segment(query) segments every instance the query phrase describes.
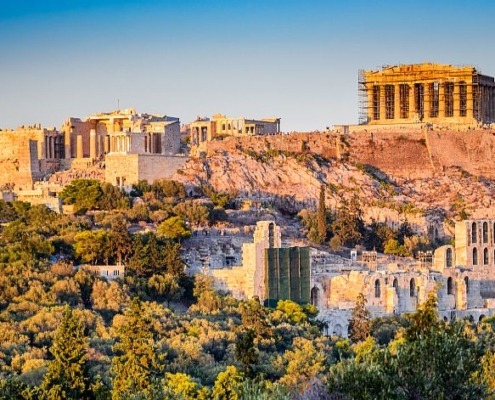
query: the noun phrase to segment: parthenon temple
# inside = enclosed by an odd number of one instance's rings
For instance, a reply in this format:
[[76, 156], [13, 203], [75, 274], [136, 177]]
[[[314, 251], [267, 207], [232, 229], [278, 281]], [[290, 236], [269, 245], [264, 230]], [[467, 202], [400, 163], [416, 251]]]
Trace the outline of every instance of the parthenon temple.
[[449, 123], [469, 124], [490, 123], [495, 122], [495, 82], [493, 77], [480, 74], [474, 66], [455, 66], [443, 64], [422, 63], [418, 64], [391, 66], [384, 67], [380, 70], [360, 71], [358, 80], [360, 104], [359, 117], [359, 124], [397, 124], [427, 122], [438, 124]]

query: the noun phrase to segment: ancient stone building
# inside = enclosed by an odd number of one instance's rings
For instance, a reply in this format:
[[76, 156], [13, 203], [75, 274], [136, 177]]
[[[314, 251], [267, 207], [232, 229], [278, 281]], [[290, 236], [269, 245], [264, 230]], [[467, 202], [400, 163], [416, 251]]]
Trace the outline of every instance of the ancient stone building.
[[35, 181], [42, 179], [48, 174], [59, 168], [60, 159], [64, 157], [64, 137], [54, 128], [43, 128], [38, 124], [33, 126], [22, 126], [14, 130], [0, 130], [0, 186], [7, 186], [13, 189], [29, 186]]
[[418, 260], [394, 260], [385, 256], [371, 256], [367, 252], [356, 262], [341, 259], [330, 263], [312, 260], [312, 282], [311, 297], [313, 304], [320, 309], [319, 318], [327, 322], [330, 334], [347, 334], [348, 322], [358, 294], [363, 293], [367, 300], [367, 306], [373, 317], [392, 315], [415, 311], [418, 304], [425, 301], [430, 291], [437, 290], [439, 315], [446, 320], [457, 318], [468, 318], [478, 321], [485, 316], [495, 314], [495, 220], [470, 220], [457, 223], [455, 229], [456, 234], [455, 246], [448, 245], [438, 248], [432, 256], [423, 252]]
[[160, 178], [170, 178], [188, 159], [182, 155], [178, 155], [180, 148], [180, 123], [179, 118], [152, 114], [138, 113], [133, 108], [105, 113], [98, 113], [90, 116], [83, 121], [77, 118], [69, 118], [62, 127], [65, 139], [65, 150], [66, 158], [72, 161], [86, 158], [91, 161], [105, 159], [105, 181], [121, 187], [127, 188], [141, 180], [146, 180], [150, 182]]
[[99, 113], [89, 116], [83, 121], [78, 118], [68, 118], [64, 123], [61, 129], [65, 138], [65, 158], [85, 158], [96, 159], [108, 153], [143, 154], [159, 154], [172, 155], [178, 153], [180, 148], [180, 123], [177, 117], [162, 116], [143, 113], [142, 115], [131, 108], [124, 110], [120, 110], [107, 113]]
[[191, 141], [191, 145], [197, 146], [204, 142], [212, 140], [216, 137], [229, 136], [269, 135], [280, 133], [280, 118], [269, 118], [258, 120], [242, 118], [231, 118], [221, 114], [214, 114], [211, 119], [198, 117], [197, 119], [189, 124]]
[[480, 73], [475, 67], [469, 66], [460, 67], [442, 64], [423, 63], [419, 64], [390, 66], [384, 67], [380, 70], [360, 71], [358, 84], [360, 92], [360, 124], [398, 124], [424, 122], [436, 124], [465, 124], [472, 125], [495, 122], [495, 85], [494, 78]]
[[282, 248], [280, 227], [270, 221], [259, 221], [256, 226], [253, 243], [244, 243], [242, 250], [242, 266], [235, 266], [228, 268], [210, 270], [210, 274], [214, 277], [216, 289], [228, 291], [234, 296], [241, 299], [248, 299], [254, 296], [258, 296], [262, 302], [270, 306], [275, 306], [278, 300], [290, 299], [299, 303], [308, 303], [310, 299], [310, 268], [309, 247], [294, 247]]

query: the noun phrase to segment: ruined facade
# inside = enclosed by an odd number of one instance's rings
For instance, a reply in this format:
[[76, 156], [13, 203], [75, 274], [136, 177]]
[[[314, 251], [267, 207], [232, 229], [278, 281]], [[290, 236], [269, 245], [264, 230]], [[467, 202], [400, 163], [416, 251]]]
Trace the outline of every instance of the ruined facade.
[[360, 93], [360, 124], [397, 124], [426, 122], [434, 124], [462, 124], [475, 125], [495, 122], [495, 83], [493, 77], [482, 75], [475, 67], [469, 66], [458, 67], [444, 64], [421, 63], [423, 64], [401, 65], [384, 67], [380, 70], [360, 71], [358, 82]]
[[0, 130], [0, 186], [6, 186], [16, 190], [20, 188], [29, 186], [35, 181], [42, 179], [47, 175], [58, 169], [60, 164], [60, 159], [64, 157], [64, 137], [54, 128], [44, 128], [38, 124], [31, 126], [22, 126], [13, 130]]
[[228, 136], [241, 136], [264, 135], [270, 135], [280, 133], [280, 118], [269, 118], [258, 120], [242, 118], [229, 118], [222, 114], [214, 114], [211, 119], [198, 117], [195, 121], [191, 122], [189, 126], [190, 131], [191, 145], [197, 146], [204, 142], [212, 140], [217, 137]]
[[248, 299], [254, 296], [258, 296], [260, 300], [273, 307], [280, 299], [288, 299], [302, 303], [309, 302], [310, 269], [309, 260], [309, 249], [305, 247], [298, 247], [282, 248], [280, 227], [271, 221], [259, 221], [256, 226], [253, 243], [244, 243], [242, 249], [242, 266], [234, 266], [227, 268], [209, 270], [214, 279], [216, 289], [230, 292], [235, 298]]
[[185, 164], [187, 158], [178, 154], [180, 150], [180, 118], [161, 115], [155, 115], [136, 112], [133, 108], [105, 113], [98, 113], [90, 116], [83, 121], [77, 118], [71, 118], [67, 119], [61, 129], [65, 138], [65, 154], [67, 159], [75, 160], [87, 158], [91, 161], [105, 159], [105, 181], [126, 189], [140, 180], [153, 181], [160, 178], [169, 178], [181, 167]]
[[441, 318], [448, 320], [459, 318], [468, 318], [478, 321], [484, 317], [495, 313], [495, 220], [470, 220], [457, 223], [455, 228], [456, 236], [455, 246], [448, 245], [438, 248], [432, 256], [424, 253], [416, 260], [394, 260], [387, 257], [370, 257], [367, 252], [356, 263], [349, 260], [332, 261], [333, 263], [313, 261], [311, 297], [313, 304], [320, 309], [319, 318], [327, 322], [330, 334], [347, 335], [348, 322], [358, 294], [363, 293], [367, 300], [367, 306], [373, 318], [415, 311], [418, 304], [425, 301], [430, 291], [438, 290], [438, 311]]
[[77, 118], [68, 118], [61, 127], [65, 140], [65, 158], [85, 158], [96, 159], [108, 153], [143, 154], [157, 154], [172, 155], [178, 153], [180, 148], [180, 118], [174, 117], [138, 113], [133, 108], [121, 110], [106, 113], [98, 113], [90, 116], [84, 120]]

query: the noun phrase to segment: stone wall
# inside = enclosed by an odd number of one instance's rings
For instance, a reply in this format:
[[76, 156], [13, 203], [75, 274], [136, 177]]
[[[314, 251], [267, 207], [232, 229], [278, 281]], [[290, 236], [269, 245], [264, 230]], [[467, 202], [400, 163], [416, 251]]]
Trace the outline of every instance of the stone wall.
[[111, 153], [106, 156], [105, 161], [105, 181], [116, 185], [123, 181], [123, 186], [129, 186], [136, 183], [140, 180], [146, 180], [151, 183], [157, 179], [170, 179], [186, 162], [188, 157], [180, 156], [172, 156], [149, 154], [125, 154]]

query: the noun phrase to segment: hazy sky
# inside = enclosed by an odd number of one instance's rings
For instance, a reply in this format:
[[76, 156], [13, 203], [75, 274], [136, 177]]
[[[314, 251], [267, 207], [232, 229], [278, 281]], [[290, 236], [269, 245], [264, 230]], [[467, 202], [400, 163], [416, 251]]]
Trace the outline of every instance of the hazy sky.
[[122, 0], [0, 0], [0, 128], [13, 128], [22, 124], [40, 123], [45, 126], [60, 126], [67, 116], [86, 117], [94, 112], [115, 110], [119, 99], [121, 108], [134, 107], [139, 111], [179, 116], [183, 123], [192, 121], [197, 115], [210, 116], [218, 112], [234, 117], [281, 117], [283, 131], [323, 129], [334, 124], [356, 123], [358, 114], [357, 75], [359, 68], [372, 69], [385, 64], [414, 63], [426, 61], [451, 64], [472, 64], [488, 75], [495, 76], [494, 24], [495, 1], [491, 0], [383, 0], [243, 0], [142, 0], [138, 1]]

